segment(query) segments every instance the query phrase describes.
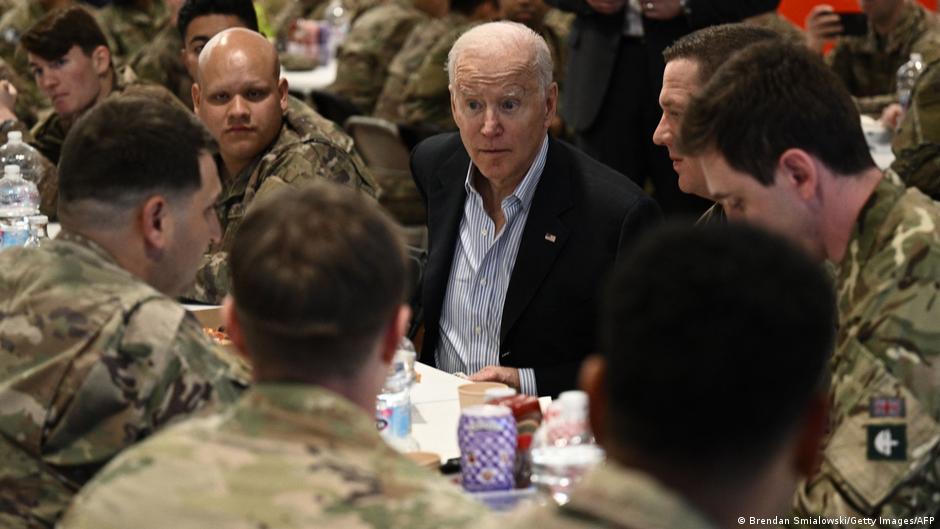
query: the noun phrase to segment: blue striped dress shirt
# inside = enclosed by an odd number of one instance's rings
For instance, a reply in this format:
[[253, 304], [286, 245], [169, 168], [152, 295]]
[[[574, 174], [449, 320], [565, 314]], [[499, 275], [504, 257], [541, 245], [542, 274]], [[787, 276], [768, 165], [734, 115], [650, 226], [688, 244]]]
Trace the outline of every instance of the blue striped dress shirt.
[[[445, 371], [472, 374], [489, 365], [499, 365], [500, 326], [506, 294], [533, 197], [544, 168], [548, 149], [547, 134], [528, 172], [513, 193], [502, 201], [501, 206], [506, 222], [499, 233], [495, 233], [495, 225], [484, 209], [482, 198], [472, 185], [476, 169], [471, 161], [465, 183], [467, 194], [440, 319], [440, 340], [435, 353], [436, 366]], [[536, 379], [532, 368], [519, 368], [521, 392], [537, 396]]]

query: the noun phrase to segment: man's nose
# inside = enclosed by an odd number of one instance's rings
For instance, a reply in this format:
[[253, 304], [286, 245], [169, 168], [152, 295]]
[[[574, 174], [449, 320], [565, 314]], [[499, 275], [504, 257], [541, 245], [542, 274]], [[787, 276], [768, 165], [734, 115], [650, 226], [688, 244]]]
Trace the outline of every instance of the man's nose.
[[664, 113], [652, 135], [653, 143], [660, 146], [671, 146], [674, 138], [671, 129], [666, 121], [666, 117]]
[[484, 114], [482, 130], [481, 131], [484, 136], [498, 135], [502, 132], [502, 128], [498, 113], [495, 109], [487, 109]]
[[241, 116], [247, 116], [249, 113], [249, 107], [246, 100], [239, 95], [235, 95], [232, 99], [228, 110], [230, 115]]

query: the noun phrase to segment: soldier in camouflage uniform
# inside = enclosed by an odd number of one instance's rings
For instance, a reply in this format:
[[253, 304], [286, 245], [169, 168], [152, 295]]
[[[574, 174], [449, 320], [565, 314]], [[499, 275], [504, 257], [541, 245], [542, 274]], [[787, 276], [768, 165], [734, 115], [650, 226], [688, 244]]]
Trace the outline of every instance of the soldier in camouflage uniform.
[[[582, 385], [588, 391], [592, 420], [609, 458], [576, 486], [566, 505], [521, 513], [501, 526], [522, 529], [655, 528], [708, 529], [769, 525], [750, 520], [784, 514], [799, 477], [811, 473], [825, 429], [827, 363], [832, 349], [835, 322], [834, 295], [827, 273], [792, 244], [761, 230], [741, 224], [703, 227], [677, 226], [648, 234], [612, 272], [600, 314], [599, 355], [588, 360], [582, 368]], [[732, 402], [734, 413], [718, 412]]]
[[[239, 225], [255, 198], [281, 187], [296, 186], [311, 180], [322, 179], [345, 185], [373, 197], [378, 195], [378, 187], [353, 146], [352, 140], [335, 125], [287, 94], [287, 81], [278, 78], [277, 56], [273, 46], [259, 34], [242, 28], [234, 28], [219, 33], [209, 41], [200, 56], [197, 82], [194, 86], [194, 101], [196, 113], [220, 142], [220, 170], [224, 188], [219, 203], [223, 232], [221, 242], [211, 248], [198, 272], [195, 287], [185, 296], [198, 301], [219, 303], [228, 291], [229, 279], [226, 256], [237, 236]], [[233, 69], [228, 61], [234, 54], [245, 58], [240, 69]], [[264, 90], [259, 89], [257, 79], [263, 80]]]
[[[24, 138], [43, 155], [45, 169], [40, 185], [43, 213], [52, 217], [56, 215], [57, 182], [54, 167], [58, 162], [61, 148], [66, 135], [76, 120], [90, 108], [109, 97], [139, 96], [179, 104], [172, 95], [160, 86], [138, 83], [135, 74], [127, 68], [118, 75], [112, 66], [106, 37], [91, 14], [81, 7], [74, 6], [47, 14], [29, 29], [22, 37], [22, 44], [36, 73], [35, 78], [40, 88], [50, 99], [64, 92], [66, 96], [54, 98], [52, 110], [46, 113], [30, 131], [24, 122], [14, 119], [3, 122], [2, 133], [18, 130], [24, 133]], [[0, 96], [0, 119], [16, 117], [9, 114], [13, 107]], [[64, 58], [71, 58], [64, 68], [54, 68], [55, 64]], [[94, 79], [89, 84], [75, 80]], [[59, 55], [63, 48], [68, 49], [65, 55]]]
[[233, 27], [243, 27], [258, 32], [258, 21], [251, 0], [230, 1], [208, 0], [186, 0], [180, 9], [176, 24], [161, 31], [153, 45], [143, 49], [131, 60], [130, 65], [140, 78], [162, 85], [177, 96], [187, 108], [192, 108], [192, 86], [197, 67], [199, 53], [207, 41], [219, 31]]
[[62, 233], [39, 248], [13, 248], [0, 253], [0, 452], [0, 524], [5, 528], [52, 527], [74, 493], [117, 453], [175, 419], [211, 405], [234, 402], [247, 383], [248, 374], [243, 365], [210, 341], [192, 315], [170, 297], [178, 294], [193, 275], [203, 247], [220, 232], [212, 207], [220, 187], [210, 153], [216, 146], [208, 132], [186, 111], [151, 99], [112, 99], [99, 105], [76, 125], [62, 150], [61, 179]]
[[404, 300], [406, 277], [405, 253], [394, 222], [368, 199], [343, 187], [320, 181], [266, 197], [247, 216], [231, 252], [233, 299], [224, 305], [233, 342], [255, 365], [256, 384], [230, 412], [185, 422], [120, 457], [85, 489], [61, 524], [62, 529], [167, 528], [184, 529], [262, 527], [273, 529], [342, 527], [404, 529], [473, 527], [482, 520], [484, 507], [463, 496], [454, 485], [409, 461], [383, 441], [375, 426], [375, 399], [410, 314]]
[[337, 51], [337, 77], [327, 90], [343, 97], [355, 105], [362, 114], [371, 114], [388, 75], [388, 67], [403, 45], [406, 39], [413, 30], [428, 23], [428, 17], [441, 17], [446, 9], [446, 4], [442, 2], [417, 2], [413, 0], [389, 0], [364, 13], [352, 26], [349, 33]]
[[[912, 52], [925, 53], [938, 45], [938, 35], [940, 24], [934, 15], [914, 0], [879, 0], [860, 4], [869, 16], [869, 30], [866, 36], [843, 36], [838, 39], [835, 47], [827, 57], [827, 61], [855, 98], [861, 113], [878, 115], [891, 103], [897, 101], [896, 90], [896, 74], [899, 67], [907, 61]], [[823, 42], [833, 35], [833, 25], [839, 27], [838, 19], [829, 6], [822, 5], [814, 9], [807, 19], [807, 33], [810, 46], [821, 50]]]
[[448, 13], [444, 17], [432, 20], [415, 28], [389, 64], [387, 77], [380, 95], [377, 99], [373, 115], [395, 123], [404, 122], [401, 106], [404, 101], [406, 87], [411, 77], [420, 67], [434, 45], [446, 34], [468, 24], [475, 10], [483, 3], [492, 4], [491, 0], [451, 0]]
[[111, 4], [98, 11], [98, 18], [101, 25], [113, 40], [111, 48], [113, 58], [116, 64], [123, 65], [140, 50], [153, 43], [154, 39], [163, 28], [170, 25], [164, 0], [114, 0]]
[[[754, 221], [792, 237], [817, 259], [830, 261], [835, 269], [839, 316], [837, 347], [831, 365], [833, 406], [829, 437], [821, 470], [801, 487], [794, 506], [802, 516], [940, 517], [940, 371], [940, 267], [940, 205], [913, 188], [905, 189], [892, 170], [883, 174], [872, 161], [854, 105], [838, 77], [807, 49], [761, 43], [740, 52], [718, 71], [683, 118], [679, 150], [700, 158], [710, 193], [720, 198], [729, 219]], [[905, 527], [928, 527], [934, 520], [906, 522]]]

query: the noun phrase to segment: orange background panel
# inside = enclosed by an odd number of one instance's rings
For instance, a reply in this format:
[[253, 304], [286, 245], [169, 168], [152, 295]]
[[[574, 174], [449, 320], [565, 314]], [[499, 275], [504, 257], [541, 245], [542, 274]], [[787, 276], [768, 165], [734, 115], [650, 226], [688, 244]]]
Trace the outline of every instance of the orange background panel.
[[[831, 5], [838, 11], [858, 11], [859, 9], [857, 0], [781, 0], [779, 10], [779, 12], [797, 24], [802, 27], [806, 16], [812, 7], [816, 5], [825, 3]], [[938, 0], [919, 0], [925, 7], [936, 11]]]

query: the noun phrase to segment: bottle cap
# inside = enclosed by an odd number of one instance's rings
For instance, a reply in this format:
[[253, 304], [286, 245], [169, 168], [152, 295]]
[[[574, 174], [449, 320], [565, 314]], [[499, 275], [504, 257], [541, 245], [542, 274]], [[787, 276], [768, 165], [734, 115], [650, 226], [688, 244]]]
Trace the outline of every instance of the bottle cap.
[[916, 62], [923, 62], [923, 57], [921, 53], [913, 52], [910, 55], [910, 60]]
[[22, 131], [11, 131], [7, 133], [7, 139], [8, 143], [13, 144], [22, 143]]
[[516, 390], [512, 388], [508, 387], [492, 388], [487, 389], [484, 393], [484, 403], [489, 403], [496, 400], [508, 397], [512, 397], [516, 395]]

